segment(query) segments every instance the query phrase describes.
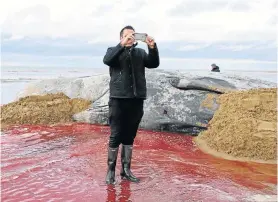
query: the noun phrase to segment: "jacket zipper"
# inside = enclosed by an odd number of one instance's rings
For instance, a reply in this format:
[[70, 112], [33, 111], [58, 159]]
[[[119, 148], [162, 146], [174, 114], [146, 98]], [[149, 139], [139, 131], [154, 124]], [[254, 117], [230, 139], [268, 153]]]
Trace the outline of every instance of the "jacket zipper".
[[129, 51], [130, 61], [131, 68], [133, 79], [133, 88], [134, 96], [137, 97], [137, 91], [136, 87], [135, 76], [133, 67], [131, 54], [131, 50]]

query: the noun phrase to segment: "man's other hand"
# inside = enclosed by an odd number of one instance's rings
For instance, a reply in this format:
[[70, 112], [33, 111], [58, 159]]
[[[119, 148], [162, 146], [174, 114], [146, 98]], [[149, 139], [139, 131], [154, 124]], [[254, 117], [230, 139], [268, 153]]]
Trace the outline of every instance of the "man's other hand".
[[145, 43], [147, 43], [147, 44], [150, 48], [154, 48], [155, 44], [154, 38], [149, 36], [147, 36], [146, 39]]

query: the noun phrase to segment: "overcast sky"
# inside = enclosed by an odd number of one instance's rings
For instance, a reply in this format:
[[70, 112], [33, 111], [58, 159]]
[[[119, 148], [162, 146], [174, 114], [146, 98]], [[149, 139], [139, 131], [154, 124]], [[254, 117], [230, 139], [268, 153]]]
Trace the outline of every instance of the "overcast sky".
[[[47, 58], [52, 57], [54, 64], [57, 58], [66, 58], [63, 64], [70, 64], [79, 65], [77, 58], [87, 60], [91, 57], [102, 57], [108, 46], [115, 46], [119, 41], [119, 30], [126, 25], [131, 25], [139, 32], [145, 32], [154, 37], [158, 45], [162, 58], [200, 59], [218, 59], [264, 61], [275, 64], [277, 52], [276, 38], [277, 24], [276, 16], [277, 6], [277, 0], [173, 0], [169, 1], [153, 0], [134, 0], [130, 1], [116, 0], [105, 1], [95, 0], [54, 0], [26, 0], [22, 1], [8, 0], [1, 3], [0, 12], [2, 55], [2, 61], [4, 65], [16, 63], [32, 63], [32, 58], [36, 59], [37, 63], [47, 63]], [[145, 47], [143, 43], [139, 46]], [[37, 59], [44, 58], [44, 60]]]

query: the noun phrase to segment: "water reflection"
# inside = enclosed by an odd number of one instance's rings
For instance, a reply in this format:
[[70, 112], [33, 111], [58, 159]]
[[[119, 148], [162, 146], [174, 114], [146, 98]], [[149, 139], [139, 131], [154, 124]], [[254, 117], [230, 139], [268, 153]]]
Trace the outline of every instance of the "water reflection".
[[141, 179], [139, 184], [120, 179], [120, 155], [117, 160], [116, 174], [117, 184], [106, 186], [105, 180], [107, 157], [107, 146], [109, 135], [108, 127], [95, 126], [88, 124], [73, 124], [61, 126], [23, 126], [10, 128], [1, 135], [2, 201], [22, 201], [26, 200], [43, 201], [148, 201], [157, 201], [161, 202], [178, 201], [248, 201], [259, 194], [260, 198], [276, 194], [277, 182], [276, 165], [268, 165], [230, 161], [213, 157], [203, 153], [192, 143], [192, 137], [175, 134], [144, 131], [139, 131], [134, 147], [133, 161], [131, 166], [134, 174]]
[[115, 186], [113, 185], [108, 185], [107, 188], [107, 197], [106, 202], [115, 202], [117, 197], [116, 192]]
[[117, 191], [116, 188], [114, 185], [107, 185], [107, 197], [106, 202], [116, 202], [114, 201], [124, 202], [133, 201], [130, 199], [131, 193], [130, 182], [125, 180], [123, 180], [118, 184], [119, 188]]

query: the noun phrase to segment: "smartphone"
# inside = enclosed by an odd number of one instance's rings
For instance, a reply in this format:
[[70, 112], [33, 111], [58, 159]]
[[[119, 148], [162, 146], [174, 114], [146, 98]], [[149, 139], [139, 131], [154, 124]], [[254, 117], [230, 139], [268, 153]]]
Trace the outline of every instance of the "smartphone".
[[135, 40], [144, 41], [146, 40], [147, 34], [145, 33], [134, 33], [134, 36]]

